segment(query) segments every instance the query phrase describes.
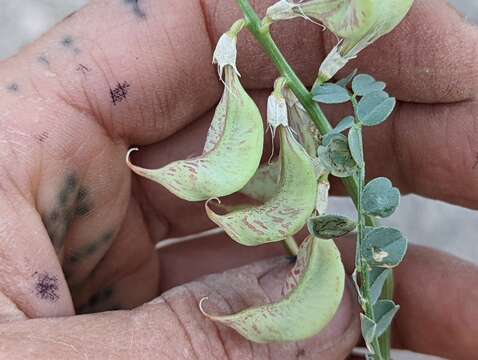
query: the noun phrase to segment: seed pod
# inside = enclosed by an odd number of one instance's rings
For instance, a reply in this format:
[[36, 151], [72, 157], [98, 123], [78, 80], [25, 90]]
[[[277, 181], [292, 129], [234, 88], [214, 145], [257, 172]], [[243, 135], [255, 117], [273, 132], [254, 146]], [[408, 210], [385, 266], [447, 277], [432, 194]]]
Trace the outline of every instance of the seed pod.
[[333, 241], [309, 237], [301, 245], [295, 267], [290, 272], [284, 288], [285, 298], [276, 303], [250, 308], [233, 315], [219, 316], [213, 316], [206, 313], [203, 309], [204, 298], [200, 304], [201, 311], [209, 318], [234, 329], [247, 339], [256, 343], [295, 341], [304, 340], [317, 334], [328, 324], [335, 314], [341, 302], [344, 288], [345, 274], [339, 251]]
[[310, 156], [316, 157], [317, 149], [319, 142], [319, 133], [317, 128], [313, 123], [309, 115], [293, 92], [287, 86], [283, 91], [285, 99], [287, 104], [289, 121], [289, 125], [297, 135], [298, 140], [302, 145]]
[[279, 190], [280, 166], [280, 161], [276, 160], [271, 162], [261, 165], [253, 177], [240, 192], [253, 199], [264, 203], [274, 197]]
[[[401, 22], [408, 12], [413, 4], [413, 0], [364, 0], [352, 2], [347, 1], [349, 9], [349, 14], [354, 16], [345, 17], [342, 25], [338, 23], [334, 27], [330, 28], [333, 32], [344, 39], [332, 51], [326, 59], [321, 65], [319, 71], [319, 81], [324, 82], [330, 79], [351, 60], [357, 57], [360, 52], [380, 38], [390, 32]], [[354, 21], [360, 17], [358, 16], [361, 11], [363, 21]], [[338, 29], [341, 25], [343, 29]]]
[[280, 155], [281, 167], [278, 192], [264, 204], [235, 211], [222, 215], [217, 214], [206, 205], [206, 210], [209, 218], [222, 228], [234, 240], [244, 245], [253, 246], [283, 240], [287, 237], [296, 234], [304, 225], [314, 209], [316, 200], [317, 182], [312, 161], [303, 148], [295, 139], [289, 129], [279, 127], [280, 140], [281, 146]]
[[318, 20], [339, 37], [343, 39], [332, 51], [322, 64], [319, 73], [319, 82], [323, 83], [331, 79], [349, 61], [357, 56], [359, 52], [378, 39], [393, 30], [403, 19], [413, 4], [413, 0], [309, 0], [298, 2], [282, 0], [268, 9], [267, 16], [271, 21], [290, 19], [301, 16]]
[[203, 154], [191, 159], [177, 161], [156, 170], [145, 169], [131, 164], [128, 152], [127, 161], [128, 165], [135, 173], [159, 183], [180, 198], [191, 201], [199, 201], [229, 195], [243, 188], [248, 181], [252, 178], [259, 165], [262, 154], [264, 135], [263, 121], [256, 105], [243, 88], [233, 67], [226, 64], [225, 71], [225, 80], [226, 88], [222, 98], [216, 110], [207, 139]]

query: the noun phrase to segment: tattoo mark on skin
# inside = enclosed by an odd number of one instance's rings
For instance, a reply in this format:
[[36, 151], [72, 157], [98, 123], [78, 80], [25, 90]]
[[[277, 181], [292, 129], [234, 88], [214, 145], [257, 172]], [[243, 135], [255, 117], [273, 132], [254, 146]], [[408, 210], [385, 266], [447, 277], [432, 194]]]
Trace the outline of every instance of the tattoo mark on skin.
[[114, 235], [113, 231], [108, 231], [94, 241], [88, 244], [86, 244], [74, 251], [65, 260], [65, 266], [66, 268], [85, 260], [86, 259], [95, 254], [100, 250], [110, 245]]
[[70, 36], [68, 36], [70, 35], [66, 36], [62, 39], [61, 43], [64, 47], [68, 47], [69, 48], [73, 47], [74, 43], [74, 39]]
[[57, 196], [57, 199], [55, 207], [51, 212], [43, 216], [42, 219], [44, 223], [55, 250], [58, 252], [62, 249], [66, 235], [71, 224], [76, 216], [80, 217], [85, 216], [90, 212], [93, 207], [88, 198], [88, 193], [87, 189], [79, 185], [79, 181], [77, 175], [74, 173], [69, 173], [66, 178], [63, 186]]
[[56, 302], [59, 298], [57, 292], [59, 289], [57, 276], [51, 275], [46, 272], [41, 273], [35, 272], [32, 276], [36, 278], [35, 285], [35, 293], [38, 298], [51, 302]]
[[42, 55], [37, 58], [37, 60], [38, 62], [44, 65], [45, 65], [49, 66], [50, 64], [49, 60], [48, 59], [45, 55]]
[[123, 0], [126, 4], [131, 6], [133, 11], [136, 16], [142, 19], [145, 19], [146, 17], [146, 16], [145, 12], [141, 9], [139, 4], [139, 0]]
[[61, 40], [61, 45], [66, 48], [71, 48], [75, 54], [81, 53], [80, 52], [79, 48], [75, 47], [74, 48], [75, 42], [75, 41], [72, 36], [68, 35]]
[[110, 94], [112, 101], [113, 105], [115, 106], [124, 100], [126, 100], [126, 98], [128, 94], [128, 90], [130, 86], [129, 82], [124, 81], [123, 83], [118, 83], [116, 87], [113, 89], [110, 88]]
[[7, 90], [11, 92], [18, 92], [19, 90], [19, 85], [16, 83], [12, 83], [7, 86]]
[[90, 72], [90, 69], [84, 65], [83, 64], [79, 64], [77, 68], [76, 67], [76, 71], [78, 71], [82, 73], [82, 74], [86, 76], [86, 73]]
[[35, 138], [36, 139], [40, 142], [42, 143], [46, 141], [49, 137], [49, 136], [48, 132], [45, 131], [40, 134], [41, 135], [36, 135]]

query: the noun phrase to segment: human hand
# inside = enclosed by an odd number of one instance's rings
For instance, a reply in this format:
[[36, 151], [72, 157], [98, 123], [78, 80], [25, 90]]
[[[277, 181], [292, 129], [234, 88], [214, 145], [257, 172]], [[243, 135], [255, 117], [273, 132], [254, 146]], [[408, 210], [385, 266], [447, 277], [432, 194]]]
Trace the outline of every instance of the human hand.
[[[30, 349], [40, 356], [86, 354], [96, 358], [112, 354], [129, 358], [142, 351], [142, 356], [188, 357], [181, 352], [184, 348], [201, 355], [211, 351], [248, 354], [252, 346], [227, 329], [220, 334], [197, 311], [197, 298], [205, 294], [204, 285], [191, 285], [189, 296], [185, 286], [163, 296], [167, 300], [132, 311], [49, 320], [23, 321], [28, 318], [74, 315], [73, 301], [78, 312], [93, 312], [138, 306], [157, 295], [161, 267], [161, 288], [167, 289], [204, 273], [222, 270], [280, 252], [275, 246], [252, 252], [223, 242], [193, 244], [180, 251], [168, 250], [157, 256], [153, 243], [167, 237], [192, 234], [211, 227], [201, 205], [182, 202], [154, 183], [132, 177], [123, 160], [127, 149], [132, 144], [143, 146], [135, 162], [151, 168], [198, 152], [222, 88], [211, 63], [212, 42], [239, 16], [232, 1], [176, 2], [172, 1], [95, 1], [17, 56], [3, 63], [0, 71], [3, 87], [0, 143], [1, 235], [0, 290], [4, 296], [0, 313], [5, 353], [22, 359]], [[394, 121], [366, 135], [370, 175], [386, 173], [401, 189], [473, 207], [478, 195], [474, 168], [476, 158], [472, 141], [477, 105], [473, 98], [478, 87], [477, 30], [466, 23], [442, 2], [421, 0], [399, 29], [368, 50], [353, 66], [388, 82], [391, 93], [402, 101]], [[439, 261], [442, 255], [423, 252], [399, 271], [398, 292], [403, 308], [398, 322], [401, 345], [415, 350], [459, 357], [470, 353], [474, 345], [466, 338], [477, 331], [465, 306], [466, 324], [441, 315], [446, 303], [474, 303], [478, 294], [435, 300], [433, 290], [419, 292], [417, 288], [429, 280], [435, 285], [446, 268], [464, 269], [469, 276], [466, 282], [457, 276], [439, 284], [446, 290], [472, 288], [475, 267], [444, 258], [444, 270], [431, 264], [424, 271], [421, 264], [430, 257]], [[300, 75], [311, 85], [319, 61], [335, 43], [310, 23], [279, 24], [275, 37]], [[346, 297], [340, 312], [327, 334], [304, 344], [306, 356], [313, 358], [319, 350], [328, 349], [320, 355], [336, 359], [347, 353], [358, 338], [357, 317], [353, 315], [352, 301]], [[243, 81], [263, 106], [268, 90], [277, 74], [258, 48], [247, 39], [241, 42], [239, 66]], [[275, 262], [255, 265], [249, 279], [241, 269], [235, 290], [246, 287], [240, 281], [261, 277], [261, 281], [243, 294], [229, 292], [223, 295], [235, 310], [245, 305], [243, 301], [263, 300], [262, 286], [271, 297], [280, 286], [280, 276], [260, 276], [271, 271], [274, 264], [283, 270], [284, 264]], [[268, 347], [285, 359], [300, 353], [294, 345], [276, 345]], [[450, 329], [464, 341], [460, 346], [441, 336]], [[252, 345], [257, 358], [266, 358], [267, 347]], [[223, 276], [208, 281], [226, 286]], [[217, 251], [210, 259], [205, 249]], [[166, 304], [179, 314], [176, 320]], [[198, 270], [197, 265], [206, 262], [210, 263]], [[422, 279], [409, 269], [420, 271]], [[178, 344], [167, 340], [176, 336]], [[269, 1], [259, 5], [265, 10]], [[435, 307], [425, 307], [434, 300]]]

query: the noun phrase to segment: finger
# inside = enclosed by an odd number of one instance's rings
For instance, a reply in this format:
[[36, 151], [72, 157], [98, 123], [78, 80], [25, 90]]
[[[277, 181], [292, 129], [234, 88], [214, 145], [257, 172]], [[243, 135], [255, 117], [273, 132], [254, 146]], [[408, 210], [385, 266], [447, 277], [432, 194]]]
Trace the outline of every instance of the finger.
[[[176, 2], [146, 0], [135, 3], [117, 0], [95, 1], [57, 27], [41, 40], [4, 65], [1, 74], [8, 84], [14, 82], [24, 95], [60, 99], [89, 117], [88, 121], [98, 122], [108, 135], [135, 143], [151, 143], [166, 137], [211, 108], [219, 99], [221, 88], [211, 61], [213, 43], [240, 14], [233, 0], [174, 3]], [[476, 56], [478, 31], [469, 25], [442, 0], [421, 0], [416, 2], [410, 16], [398, 30], [359, 59], [352, 65], [389, 82], [393, 93], [402, 99], [427, 102], [463, 100], [474, 96], [478, 87]], [[316, 74], [317, 66], [326, 53], [322, 33], [319, 27], [303, 21], [280, 24], [275, 35], [285, 54], [307, 83], [311, 84]], [[277, 73], [256, 43], [246, 36], [240, 42], [240, 66], [245, 84], [250, 87], [259, 88], [270, 87]], [[274, 1], [265, 1], [258, 4], [261, 12]], [[71, 118], [75, 128], [80, 129], [82, 124]]]
[[[470, 355], [478, 352], [478, 346], [475, 340], [478, 333], [478, 314], [475, 309], [478, 298], [478, 266], [434, 249], [414, 245], [409, 248], [405, 261], [395, 270], [395, 298], [401, 307], [395, 324], [394, 331], [396, 346], [420, 353], [424, 353], [451, 359], [468, 359]], [[342, 251], [342, 256], [349, 272], [353, 271], [354, 255], [353, 243], [348, 240], [338, 243]]]
[[[394, 346], [421, 353], [427, 353], [445, 358], [458, 359], [468, 359], [470, 354], [476, 353], [478, 349], [475, 339], [478, 333], [478, 313], [474, 310], [478, 299], [478, 267], [465, 261], [433, 249], [412, 245], [404, 262], [395, 270], [395, 293], [396, 301], [401, 307], [394, 328]], [[232, 263], [236, 265], [268, 257], [267, 253], [275, 255], [281, 253], [280, 244], [257, 247], [252, 250], [236, 244], [228, 238], [214, 236], [160, 249], [161, 262], [164, 267], [162, 274], [163, 286], [174, 286], [184, 281], [190, 281], [199, 275], [211, 271], [223, 271], [229, 268], [228, 264]], [[347, 237], [337, 241], [342, 253], [342, 258], [349, 274], [353, 273], [355, 260], [354, 238]], [[188, 255], [188, 267], [181, 266], [180, 260], [182, 255]], [[298, 235], [297, 239], [304, 238]]]
[[[2, 307], [14, 304], [17, 310], [29, 317], [52, 316], [64, 316], [73, 314], [73, 307], [71, 297], [60, 265], [38, 213], [30, 206], [30, 199], [19, 191], [12, 181], [3, 173], [0, 177], [0, 295], [2, 299]], [[11, 318], [1, 312], [0, 319]]]
[[28, 321], [20, 321], [0, 326], [1, 346], [2, 353], [9, 359], [25, 359], [34, 354], [37, 359], [51, 358], [52, 354], [59, 358], [74, 358], [80, 356], [91, 358], [117, 357], [121, 359], [135, 358], [150, 359], [156, 358], [193, 359], [227, 358], [234, 359], [310, 359], [330, 359], [345, 358], [357, 341], [359, 332], [359, 321], [354, 311], [355, 305], [349, 286], [340, 309], [329, 326], [320, 334], [311, 340], [295, 343], [255, 344], [247, 342], [234, 331], [206, 320], [199, 310], [198, 302], [201, 297], [210, 295], [210, 305], [218, 310], [230, 312], [268, 301], [278, 293], [290, 265], [283, 259], [275, 259], [251, 265], [219, 275], [213, 275], [172, 290], [150, 303], [136, 310], [81, 316], [59, 319], [40, 319]]
[[136, 200], [132, 197], [125, 218], [117, 236], [111, 242], [102, 238], [82, 244], [71, 244], [72, 251], [68, 254], [63, 268], [68, 280], [77, 313], [85, 313], [102, 311], [114, 309], [130, 309], [152, 299], [158, 294], [159, 278], [158, 258], [150, 238], [147, 228]]

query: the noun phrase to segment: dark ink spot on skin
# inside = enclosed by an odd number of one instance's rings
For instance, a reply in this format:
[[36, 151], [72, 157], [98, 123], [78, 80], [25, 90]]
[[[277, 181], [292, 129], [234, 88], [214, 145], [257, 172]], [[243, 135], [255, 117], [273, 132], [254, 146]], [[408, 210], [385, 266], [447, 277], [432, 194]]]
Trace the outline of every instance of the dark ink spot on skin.
[[35, 292], [37, 297], [44, 300], [51, 302], [56, 302], [59, 298], [57, 291], [59, 290], [58, 281], [57, 277], [49, 274], [45, 272], [41, 273], [35, 272], [32, 276], [36, 278], [35, 287]]
[[78, 191], [77, 198], [77, 206], [75, 212], [76, 216], [82, 217], [87, 215], [92, 209], [93, 208], [92, 204], [88, 201], [87, 197], [88, 193], [87, 189], [83, 187], [80, 187]]
[[80, 187], [78, 192], [77, 199], [80, 202], [85, 200], [88, 194], [88, 190], [84, 187]]
[[87, 204], [83, 204], [78, 206], [75, 211], [75, 215], [82, 217], [88, 214], [91, 210], [91, 209]]
[[296, 263], [297, 257], [298, 256], [287, 256], [286, 259], [291, 265]]
[[77, 198], [79, 183], [78, 177], [75, 173], [71, 173], [66, 176], [64, 185], [62, 187], [58, 195], [56, 208], [51, 211], [47, 216], [42, 217], [44, 223], [53, 245], [57, 251], [61, 249], [63, 245], [64, 239], [72, 222], [76, 214]]
[[78, 71], [82, 73], [82, 74], [86, 76], [87, 73], [90, 72], [90, 69], [84, 65], [83, 64], [79, 64], [77, 68], [76, 67], [76, 71]]
[[306, 353], [305, 349], [299, 349], [296, 354], [296, 358], [298, 358], [305, 357]]
[[46, 141], [49, 137], [49, 136], [48, 132], [45, 131], [43, 132], [39, 135], [35, 136], [35, 137], [38, 141], [42, 143]]
[[124, 0], [125, 3], [131, 6], [133, 11], [136, 16], [142, 19], [144, 19], [146, 18], [146, 14], [145, 13], [141, 8], [139, 4], [139, 0]]
[[50, 64], [50, 63], [46, 56], [42, 55], [37, 58], [37, 59], [39, 63], [49, 66]]
[[75, 191], [77, 187], [78, 183], [78, 182], [77, 178], [75, 174], [69, 174], [67, 177], [66, 184], [67, 190], [70, 192]]
[[110, 88], [110, 93], [113, 105], [115, 105], [115, 106], [124, 100], [125, 100], [128, 94], [128, 89], [131, 85], [126, 81], [122, 83], [118, 83], [116, 87], [113, 89]]
[[76, 264], [87, 259], [106, 247], [110, 244], [115, 234], [111, 231], [108, 231], [101, 236], [93, 242], [84, 245], [76, 250], [69, 256], [65, 260], [65, 267], [68, 267], [70, 265]]
[[7, 90], [8, 90], [12, 92], [18, 92], [19, 90], [19, 85], [16, 83], [12, 83], [7, 86]]
[[70, 36], [66, 36], [62, 39], [61, 44], [65, 47], [71, 48], [72, 47], [74, 43], [74, 39]]

